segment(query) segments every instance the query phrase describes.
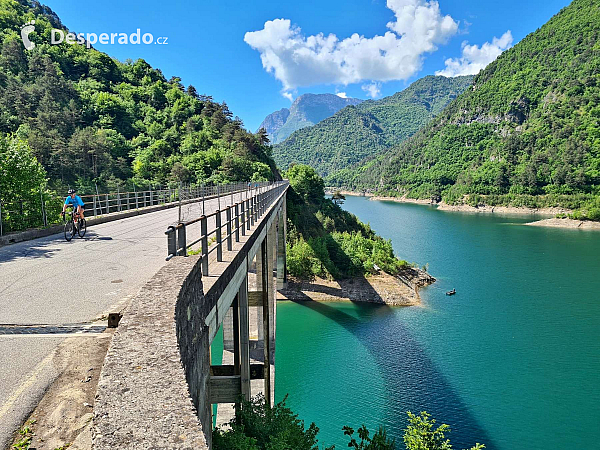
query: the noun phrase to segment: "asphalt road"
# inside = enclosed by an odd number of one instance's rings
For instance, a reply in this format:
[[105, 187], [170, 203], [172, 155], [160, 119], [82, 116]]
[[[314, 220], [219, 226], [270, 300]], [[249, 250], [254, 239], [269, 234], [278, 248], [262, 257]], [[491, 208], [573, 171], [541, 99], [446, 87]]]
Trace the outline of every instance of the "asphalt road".
[[[65, 336], [59, 337], [51, 331], [45, 334], [8, 334], [2, 331], [2, 325], [26, 325], [87, 323], [125, 303], [164, 265], [167, 252], [166, 227], [178, 220], [178, 208], [165, 210], [89, 227], [85, 237], [66, 242], [61, 234], [11, 245], [0, 248], [0, 448], [5, 448], [13, 432], [21, 425], [55, 377], [50, 355]], [[183, 206], [185, 219], [197, 218], [202, 212], [201, 203]], [[214, 198], [204, 204], [206, 214], [216, 210], [218, 201]], [[188, 231], [188, 241], [199, 236], [199, 225]], [[231, 195], [220, 199], [221, 207], [232, 204]], [[235, 201], [240, 199], [237, 193]]]

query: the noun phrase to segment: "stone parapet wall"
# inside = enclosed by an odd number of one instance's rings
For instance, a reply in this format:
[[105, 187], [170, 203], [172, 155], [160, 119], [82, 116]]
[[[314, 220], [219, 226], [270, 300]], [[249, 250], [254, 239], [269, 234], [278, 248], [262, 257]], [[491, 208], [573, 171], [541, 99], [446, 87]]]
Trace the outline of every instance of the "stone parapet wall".
[[[163, 448], [176, 449], [209, 449], [202, 425], [196, 411], [198, 401], [190, 399], [190, 392], [202, 395], [209, 371], [205, 364], [209, 364], [208, 338], [203, 326], [201, 305], [203, 296], [199, 256], [176, 258], [160, 270], [137, 294], [126, 311], [114, 336], [101, 373], [94, 409], [93, 448], [98, 450]], [[188, 391], [188, 380], [194, 380]], [[180, 344], [186, 351], [180, 352]]]

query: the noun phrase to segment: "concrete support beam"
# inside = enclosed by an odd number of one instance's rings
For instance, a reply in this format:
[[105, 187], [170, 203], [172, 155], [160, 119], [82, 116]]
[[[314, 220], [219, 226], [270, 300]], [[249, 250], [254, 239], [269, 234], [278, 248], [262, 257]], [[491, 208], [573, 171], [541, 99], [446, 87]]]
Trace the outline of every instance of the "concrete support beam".
[[264, 352], [264, 393], [268, 405], [272, 405], [271, 396], [271, 320], [269, 310], [269, 298], [272, 293], [272, 259], [269, 255], [272, 257], [272, 250], [269, 252], [270, 244], [270, 233], [267, 233], [261, 246], [262, 268], [261, 272], [263, 299], [262, 316], [263, 326]]
[[246, 399], [250, 399], [251, 395], [250, 378], [250, 361], [249, 346], [250, 342], [249, 335], [249, 316], [248, 293], [248, 277], [246, 275], [241, 286], [240, 286], [237, 297], [239, 308], [240, 332], [240, 365], [241, 387], [241, 392]]
[[240, 375], [232, 375], [230, 376], [211, 376], [209, 380], [209, 401], [211, 404], [218, 403], [235, 403], [241, 393], [241, 379]]

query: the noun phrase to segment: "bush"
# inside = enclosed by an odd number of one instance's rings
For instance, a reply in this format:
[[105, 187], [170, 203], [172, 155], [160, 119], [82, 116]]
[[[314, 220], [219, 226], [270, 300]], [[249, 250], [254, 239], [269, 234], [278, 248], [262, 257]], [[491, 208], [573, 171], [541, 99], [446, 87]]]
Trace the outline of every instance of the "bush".
[[288, 449], [301, 450], [318, 450], [318, 441], [316, 437], [319, 429], [313, 422], [306, 430], [303, 422], [285, 405], [288, 396], [281, 402], [272, 407], [268, 406], [263, 395], [260, 394], [249, 401], [242, 400], [236, 410], [235, 416], [229, 424], [231, 430], [225, 430], [217, 428], [213, 430], [213, 450], [284, 450]]

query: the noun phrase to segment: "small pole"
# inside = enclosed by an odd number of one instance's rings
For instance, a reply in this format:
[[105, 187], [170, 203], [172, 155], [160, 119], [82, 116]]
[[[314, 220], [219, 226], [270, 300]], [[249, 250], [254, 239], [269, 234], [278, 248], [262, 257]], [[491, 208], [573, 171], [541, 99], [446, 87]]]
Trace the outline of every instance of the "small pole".
[[136, 188], [134, 183], [134, 191], [135, 201], [136, 209], [139, 209], [138, 198]]
[[4, 235], [3, 234], [2, 219], [2, 204], [0, 201], [0, 236]]
[[119, 186], [117, 184], [117, 209], [120, 213], [121, 209], [120, 192]]
[[110, 213], [109, 204], [109, 195], [110, 194], [106, 193], [106, 202], [107, 214]]
[[239, 205], [237, 204], [234, 205], [235, 223], [234, 222], [235, 230], [235, 236], [236, 242], [239, 242], [240, 238], [239, 237]]
[[181, 202], [181, 181], [179, 184], [178, 200], [179, 204], [178, 207], [179, 211], [178, 214], [179, 218], [179, 222], [183, 221], [182, 220]]
[[[98, 205], [100, 209], [100, 214], [102, 214], [102, 210], [101, 201], [100, 203], [98, 188], [97, 183], [95, 183], [96, 192], [97, 202], [98, 200]], [[95, 214], [96, 216], [96, 211]]]
[[227, 205], [226, 210], [226, 218], [227, 222], [226, 226], [227, 238], [227, 249], [228, 251], [232, 251], [232, 226], [231, 207]]
[[245, 206], [245, 201], [243, 201], [240, 203], [241, 211], [241, 228], [242, 236], [245, 236], [246, 225], [245, 222], [247, 215], [245, 215], [245, 209], [244, 204]]
[[201, 262], [202, 268], [202, 272], [203, 276], [208, 276], [208, 248], [207, 225], [207, 219], [205, 215], [202, 215], [200, 219], [201, 229], [201, 250], [202, 258]]
[[216, 217], [216, 228], [217, 250], [217, 261], [220, 262], [222, 261], [222, 239], [221, 216], [221, 211], [217, 209], [215, 219]]
[[205, 187], [204, 183], [201, 184], [202, 198], [202, 215], [205, 215]]
[[41, 184], [40, 186], [40, 190], [41, 204], [42, 212], [43, 226], [46, 227], [47, 225], [47, 220], [45, 210], [45, 208], [43, 196], [43, 188]]
[[221, 207], [220, 209], [220, 198], [219, 187], [219, 183], [218, 185], [217, 183], [216, 188], [218, 203], [218, 210], [220, 211]]
[[181, 223], [180, 222], [177, 234], [177, 248], [178, 246], [177, 255], [180, 256], [187, 256], [186, 233], [186, 229], [185, 224]]

